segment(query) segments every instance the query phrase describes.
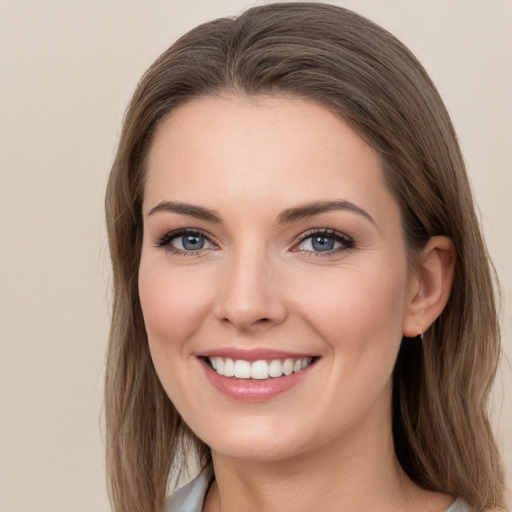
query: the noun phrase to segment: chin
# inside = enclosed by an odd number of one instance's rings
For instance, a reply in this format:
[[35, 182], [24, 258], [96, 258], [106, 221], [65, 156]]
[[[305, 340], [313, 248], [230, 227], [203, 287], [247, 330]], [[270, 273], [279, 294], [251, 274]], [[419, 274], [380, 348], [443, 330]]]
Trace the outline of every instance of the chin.
[[240, 422], [235, 425], [223, 426], [219, 423], [219, 427], [212, 431], [205, 432], [201, 438], [211, 449], [213, 454], [241, 461], [264, 462], [274, 462], [287, 460], [314, 449], [322, 437], [320, 433], [312, 432], [306, 426], [303, 421], [292, 421], [293, 425], [281, 421], [277, 422], [260, 422], [256, 425], [254, 420]]
[[213, 454], [229, 458], [240, 461], [251, 462], [276, 462], [288, 460], [297, 456], [302, 452], [294, 443], [293, 445], [285, 440], [279, 440], [270, 443], [268, 439], [253, 439], [251, 441], [240, 439], [233, 442], [224, 443], [220, 442], [211, 447]]

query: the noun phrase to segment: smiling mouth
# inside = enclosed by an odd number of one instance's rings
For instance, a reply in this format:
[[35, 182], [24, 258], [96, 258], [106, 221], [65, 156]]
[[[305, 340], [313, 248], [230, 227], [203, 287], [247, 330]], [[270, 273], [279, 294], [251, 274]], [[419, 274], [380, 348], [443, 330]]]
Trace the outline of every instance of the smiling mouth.
[[226, 377], [237, 379], [266, 380], [290, 375], [301, 372], [311, 365], [317, 358], [311, 357], [292, 358], [249, 361], [244, 360], [219, 357], [205, 357], [206, 361], [210, 368], [220, 375]]

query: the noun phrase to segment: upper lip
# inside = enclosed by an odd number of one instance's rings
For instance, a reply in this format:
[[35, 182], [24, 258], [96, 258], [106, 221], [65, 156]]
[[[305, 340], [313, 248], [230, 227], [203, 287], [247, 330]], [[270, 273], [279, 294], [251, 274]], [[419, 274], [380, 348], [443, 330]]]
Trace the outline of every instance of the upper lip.
[[243, 360], [251, 362], [262, 360], [287, 359], [295, 359], [309, 357], [315, 357], [315, 355], [310, 353], [302, 353], [266, 348], [243, 349], [235, 348], [226, 347], [222, 348], [212, 349], [197, 354], [198, 357], [213, 357], [230, 358], [234, 360]]

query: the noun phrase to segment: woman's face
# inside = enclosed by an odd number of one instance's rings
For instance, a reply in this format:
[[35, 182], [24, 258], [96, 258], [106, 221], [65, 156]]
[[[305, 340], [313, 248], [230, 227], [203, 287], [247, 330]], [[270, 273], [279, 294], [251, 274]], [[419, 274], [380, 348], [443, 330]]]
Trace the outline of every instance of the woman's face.
[[312, 449], [341, 447], [356, 436], [364, 443], [390, 429], [391, 376], [411, 298], [399, 207], [384, 183], [377, 154], [332, 112], [313, 102], [294, 97], [228, 97], [196, 99], [172, 112], [158, 128], [150, 153], [143, 206], [144, 234], [139, 276], [140, 297], [153, 363], [166, 392], [189, 427], [216, 453], [239, 459], [278, 460], [306, 453]]

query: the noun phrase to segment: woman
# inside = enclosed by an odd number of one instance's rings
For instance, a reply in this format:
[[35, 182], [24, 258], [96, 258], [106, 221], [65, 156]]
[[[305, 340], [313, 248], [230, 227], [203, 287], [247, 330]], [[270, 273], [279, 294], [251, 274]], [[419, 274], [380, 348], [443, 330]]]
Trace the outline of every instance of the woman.
[[[322, 4], [290, 3], [256, 7], [237, 18], [216, 20], [192, 30], [165, 52], [143, 76], [129, 107], [107, 191], [107, 219], [114, 274], [114, 305], [106, 383], [107, 453], [111, 500], [116, 511], [352, 510], [484, 511], [503, 506], [503, 478], [500, 459], [488, 422], [486, 404], [498, 360], [499, 341], [490, 264], [477, 221], [465, 169], [451, 121], [430, 79], [412, 54], [388, 32], [350, 11]], [[203, 471], [198, 479], [165, 503], [167, 488], [195, 460]]]

